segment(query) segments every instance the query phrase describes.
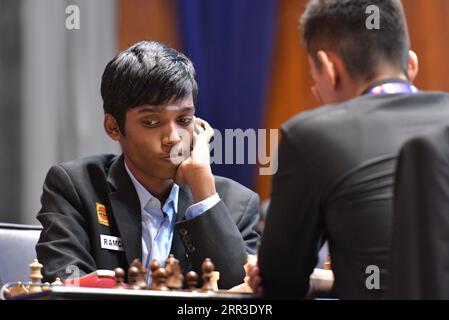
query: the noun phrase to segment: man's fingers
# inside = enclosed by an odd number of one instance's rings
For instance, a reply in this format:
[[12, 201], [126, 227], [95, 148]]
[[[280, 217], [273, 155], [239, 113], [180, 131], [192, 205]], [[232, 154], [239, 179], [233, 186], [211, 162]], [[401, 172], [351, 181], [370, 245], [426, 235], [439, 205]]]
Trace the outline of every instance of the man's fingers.
[[255, 288], [258, 288], [261, 284], [261, 280], [260, 276], [255, 276], [253, 279], [253, 284]]
[[258, 276], [257, 276], [253, 278], [250, 278], [249, 284], [254, 293], [258, 292], [259, 289], [260, 291], [261, 286], [261, 282], [262, 282], [261, 278]]
[[262, 280], [259, 274], [259, 269], [257, 265], [250, 265], [249, 268], [248, 273], [250, 280], [250, 285], [253, 290], [255, 293], [259, 291], [257, 290], [261, 290], [258, 288], [261, 287]]
[[259, 275], [259, 269], [258, 267], [254, 265], [251, 265], [250, 264], [248, 273], [250, 277], [254, 277]]
[[177, 170], [175, 176], [175, 183], [180, 186], [181, 186], [185, 185], [185, 181], [183, 172], [182, 167], [182, 162], [177, 168]]
[[213, 137], [214, 133], [214, 131], [212, 127], [204, 120], [200, 118], [195, 118], [195, 127], [196, 127], [195, 131], [199, 134], [204, 134], [206, 137], [208, 142]]

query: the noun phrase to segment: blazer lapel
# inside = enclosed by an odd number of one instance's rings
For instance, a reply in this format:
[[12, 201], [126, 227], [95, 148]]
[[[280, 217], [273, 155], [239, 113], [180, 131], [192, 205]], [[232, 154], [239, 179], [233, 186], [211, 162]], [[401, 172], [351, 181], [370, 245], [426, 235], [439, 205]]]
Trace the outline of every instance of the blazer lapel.
[[109, 197], [113, 214], [123, 243], [128, 264], [137, 258], [141, 260], [142, 256], [141, 231], [141, 212], [140, 203], [134, 187], [125, 169], [123, 156], [120, 156], [111, 166], [108, 177], [108, 181], [116, 191], [109, 192]]
[[[186, 256], [185, 248], [181, 238], [175, 227], [172, 243], [171, 252], [180, 262], [182, 270], [186, 270], [190, 269], [190, 265]], [[185, 219], [185, 213], [187, 208], [194, 203], [193, 197], [188, 187], [184, 186], [185, 187], [180, 187], [179, 193], [178, 204], [178, 210], [176, 218], [176, 223]]]
[[177, 215], [176, 222], [181, 221], [185, 219], [185, 215], [187, 208], [193, 204], [194, 204], [194, 200], [189, 187], [185, 186], [181, 187], [180, 187], [179, 193], [178, 204], [178, 211]]

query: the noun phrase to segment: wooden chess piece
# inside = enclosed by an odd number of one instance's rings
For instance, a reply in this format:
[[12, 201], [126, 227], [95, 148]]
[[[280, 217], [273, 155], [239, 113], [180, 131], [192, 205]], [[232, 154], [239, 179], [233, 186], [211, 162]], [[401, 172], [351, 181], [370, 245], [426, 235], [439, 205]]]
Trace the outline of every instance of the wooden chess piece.
[[41, 268], [42, 270], [43, 265], [39, 263], [37, 259], [34, 259], [30, 265], [29, 264], [30, 272], [30, 276], [31, 283], [29, 288], [29, 292], [30, 294], [42, 292], [41, 281], [43, 277], [41, 273]]
[[128, 289], [136, 290], [140, 290], [140, 288], [137, 283], [138, 281], [139, 273], [139, 269], [136, 267], [130, 267], [128, 270]]
[[160, 267], [158, 269], [153, 272], [152, 271], [151, 277], [152, 275], [152, 283], [150, 289], [152, 290], [165, 291], [169, 291], [169, 290], [165, 283], [167, 279], [167, 273], [165, 269]]
[[164, 268], [159, 267], [159, 262], [155, 259], [153, 259], [150, 263], [151, 276], [152, 280], [151, 284], [150, 289], [153, 290], [167, 291], [169, 289], [165, 286], [165, 282], [167, 278], [167, 274]]
[[186, 274], [187, 285], [187, 290], [191, 292], [197, 291], [198, 279], [198, 275], [196, 272], [192, 271], [191, 271]]
[[139, 273], [137, 279], [137, 285], [138, 285], [140, 289], [144, 289], [147, 287], [146, 282], [146, 277], [147, 271], [139, 259], [135, 259], [131, 264], [130, 266], [132, 267], [136, 267], [139, 271]]
[[218, 291], [218, 282], [220, 278], [220, 273], [217, 271], [212, 271], [211, 283], [213, 288], [213, 291]]
[[152, 274], [154, 272], [161, 266], [159, 266], [159, 262], [155, 259], [154, 259], [150, 262], [150, 266], [149, 266]]
[[124, 283], [125, 276], [125, 272], [121, 267], [120, 269], [119, 267], [114, 269], [115, 276], [115, 280], [116, 282], [114, 288], [117, 289], [124, 289], [124, 287], [122, 285], [123, 281]]
[[211, 260], [207, 258], [203, 261], [202, 268], [202, 273], [203, 285], [201, 289], [203, 291], [212, 291], [214, 290], [213, 279], [213, 272], [215, 267]]
[[25, 287], [21, 281], [20, 280], [17, 284], [9, 288], [5, 289], [5, 297], [8, 298], [17, 296], [21, 295], [25, 295], [29, 293], [29, 290]]
[[54, 282], [51, 283], [52, 286], [62, 286], [63, 284], [63, 283], [59, 277], [57, 277]]
[[49, 282], [45, 282], [42, 287], [42, 291], [50, 291], [51, 289], [51, 284]]
[[179, 260], [175, 259], [173, 254], [170, 254], [169, 258], [166, 261], [165, 269], [167, 273], [167, 279], [166, 283], [165, 283], [168, 288], [172, 290], [181, 290], [183, 286], [183, 282], [184, 278], [181, 272], [180, 263], [179, 265]]

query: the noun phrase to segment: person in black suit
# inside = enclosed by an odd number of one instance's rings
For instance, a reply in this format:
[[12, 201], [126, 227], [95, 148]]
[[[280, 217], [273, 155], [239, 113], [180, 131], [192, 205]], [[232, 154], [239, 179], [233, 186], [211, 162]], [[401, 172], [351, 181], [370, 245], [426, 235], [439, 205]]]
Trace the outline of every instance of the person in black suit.
[[43, 264], [44, 281], [54, 281], [56, 277], [67, 278], [66, 268], [70, 266], [79, 268], [81, 276], [99, 269], [112, 269], [120, 267], [126, 270], [134, 259], [140, 259], [147, 268], [154, 258], [163, 265], [170, 252], [179, 260], [184, 273], [191, 270], [201, 273], [201, 264], [205, 258], [210, 258], [220, 273], [219, 288], [229, 288], [243, 282], [247, 255], [255, 252], [259, 236], [255, 229], [259, 216], [259, 198], [255, 193], [234, 181], [213, 175], [210, 167], [208, 143], [214, 132], [207, 122], [194, 116], [197, 87], [193, 65], [186, 56], [169, 47], [157, 42], [143, 41], [122, 52], [110, 61], [103, 74], [101, 89], [105, 112], [104, 127], [109, 137], [120, 143], [123, 155], [100, 155], [68, 162], [52, 167], [47, 175], [41, 200], [42, 207], [37, 216], [44, 227], [36, 248], [38, 260]]
[[449, 201], [449, 127], [445, 127], [428, 134], [413, 138], [402, 147], [398, 160], [395, 184], [393, 226], [391, 250], [386, 295], [386, 299], [449, 299], [449, 275], [447, 250], [449, 243], [449, 217], [448, 213]]
[[[309, 57], [311, 73], [315, 83], [313, 91], [324, 106], [295, 116], [282, 126], [282, 136], [278, 149], [278, 170], [273, 179], [271, 201], [258, 254], [258, 266], [251, 268], [251, 285], [258, 293], [277, 298], [302, 298], [308, 293], [309, 277], [316, 265], [318, 252], [325, 239], [329, 242], [332, 269], [335, 277], [334, 296], [344, 299], [377, 299], [383, 296], [391, 233], [392, 201], [396, 158], [403, 143], [412, 137], [449, 122], [449, 94], [419, 91], [411, 84], [418, 72], [417, 56], [410, 49], [408, 32], [401, 2], [396, 0], [310, 0], [301, 19], [303, 38]], [[376, 11], [380, 28], [375, 28]], [[374, 15], [366, 14], [373, 9]]]

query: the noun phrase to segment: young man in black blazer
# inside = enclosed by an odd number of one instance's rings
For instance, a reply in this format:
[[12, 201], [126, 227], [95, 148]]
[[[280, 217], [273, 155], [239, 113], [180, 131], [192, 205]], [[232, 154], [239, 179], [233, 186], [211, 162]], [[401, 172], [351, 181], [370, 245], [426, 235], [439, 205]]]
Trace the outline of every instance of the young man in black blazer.
[[410, 49], [407, 25], [400, 0], [310, 0], [301, 19], [304, 44], [308, 52], [311, 71], [315, 84], [313, 91], [324, 106], [295, 116], [282, 126], [282, 137], [279, 147], [278, 170], [273, 180], [271, 202], [259, 251], [259, 267], [251, 270], [252, 287], [270, 297], [301, 298], [308, 294], [309, 278], [317, 262], [317, 254], [323, 242], [328, 239], [335, 281], [334, 292], [338, 298], [359, 299], [377, 299], [382, 297], [387, 271], [392, 219], [392, 199], [396, 159], [403, 142], [449, 121], [449, 94], [419, 91], [412, 84], [418, 70], [417, 57]]
[[71, 265], [79, 268], [81, 275], [100, 269], [127, 268], [136, 257], [148, 267], [151, 260], [157, 259], [162, 265], [171, 252], [180, 260], [183, 273], [193, 269], [200, 274], [203, 260], [210, 257], [220, 275], [219, 288], [229, 288], [243, 282], [247, 254], [255, 253], [258, 235], [255, 229], [259, 214], [259, 198], [254, 192], [231, 180], [213, 175], [210, 167], [208, 143], [214, 132], [207, 122], [194, 116], [197, 87], [193, 65], [186, 56], [169, 47], [157, 42], [143, 41], [118, 54], [106, 67], [102, 79], [101, 90], [105, 111], [104, 126], [107, 134], [121, 145], [122, 155], [101, 155], [72, 161], [52, 167], [47, 175], [41, 200], [42, 207], [37, 216], [44, 228], [36, 248], [38, 258], [43, 265], [44, 280], [53, 282], [56, 277], [67, 278], [66, 268]]

